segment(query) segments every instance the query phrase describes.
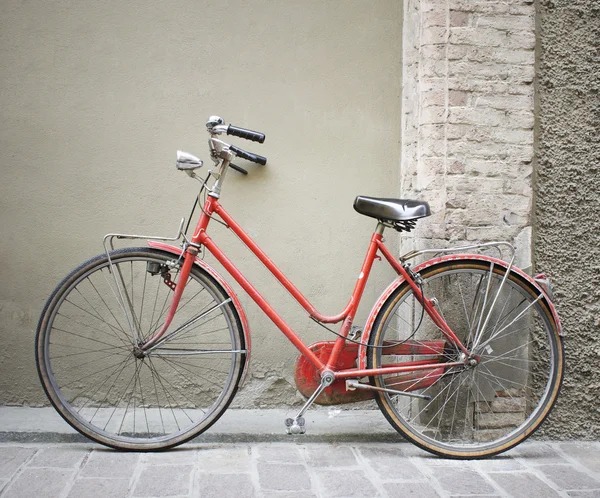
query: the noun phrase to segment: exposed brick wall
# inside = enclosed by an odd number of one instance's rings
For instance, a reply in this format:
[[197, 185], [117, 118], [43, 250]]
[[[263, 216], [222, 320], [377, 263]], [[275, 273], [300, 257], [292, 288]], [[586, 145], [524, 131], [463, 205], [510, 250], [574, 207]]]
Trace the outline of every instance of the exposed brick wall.
[[401, 191], [403, 197], [428, 200], [434, 216], [420, 222], [416, 231], [402, 237], [402, 250], [447, 245], [463, 241], [510, 240], [518, 245], [518, 265], [528, 267], [531, 261], [531, 232], [534, 110], [535, 8], [533, 1], [405, 0], [403, 99], [403, 141]]

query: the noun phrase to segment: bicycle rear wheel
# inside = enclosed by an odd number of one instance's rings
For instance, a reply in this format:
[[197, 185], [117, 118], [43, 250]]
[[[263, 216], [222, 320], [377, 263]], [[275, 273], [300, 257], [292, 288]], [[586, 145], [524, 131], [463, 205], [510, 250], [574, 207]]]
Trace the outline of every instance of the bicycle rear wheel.
[[410, 286], [405, 282], [387, 299], [375, 321], [369, 343], [368, 364], [370, 368], [413, 361], [436, 363], [436, 368], [407, 373], [370, 377], [374, 386], [402, 391], [421, 397], [412, 397], [379, 391], [376, 398], [380, 408], [390, 423], [409, 440], [424, 449], [438, 455], [453, 458], [482, 458], [500, 453], [522, 442], [540, 425], [549, 412], [558, 394], [563, 372], [563, 350], [556, 324], [543, 296], [536, 288], [515, 272], [510, 272], [505, 280], [506, 268], [487, 261], [464, 259], [435, 264], [421, 271], [423, 293], [429, 299], [436, 298], [436, 308], [453, 331], [472, 354], [473, 364], [445, 368], [443, 363], [464, 361], [466, 356], [448, 340], [423, 309]]
[[180, 270], [173, 255], [147, 248], [117, 250], [111, 253], [113, 272], [105, 254], [87, 261], [67, 276], [49, 299], [40, 319], [36, 339], [36, 359], [40, 380], [51, 402], [65, 420], [78, 431], [99, 443], [126, 450], [158, 450], [181, 444], [206, 430], [220, 417], [236, 393], [246, 358], [246, 346], [239, 317], [225, 290], [201, 268], [193, 267], [165, 342], [145, 354], [136, 347], [149, 339], [163, 324]]

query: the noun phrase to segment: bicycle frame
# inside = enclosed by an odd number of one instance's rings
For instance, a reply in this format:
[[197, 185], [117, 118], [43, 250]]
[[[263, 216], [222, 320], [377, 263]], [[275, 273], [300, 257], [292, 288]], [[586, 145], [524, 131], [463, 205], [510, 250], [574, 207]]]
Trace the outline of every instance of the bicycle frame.
[[[379, 223], [371, 238], [361, 270], [349, 301], [341, 313], [331, 316], [321, 314], [271, 260], [223, 207], [216, 196], [209, 194], [189, 245], [186, 250], [177, 285], [164, 325], [141, 349], [148, 349], [156, 345], [167, 330], [176, 311], [190, 271], [201, 246], [205, 247], [223, 266], [290, 341], [314, 366], [320, 374], [330, 370], [336, 379], [358, 378], [370, 375], [379, 375], [439, 368], [439, 362], [410, 362], [395, 366], [386, 366], [375, 369], [361, 369], [357, 368], [338, 370], [336, 365], [349, 333], [373, 264], [378, 252], [382, 254], [395, 271], [408, 282], [425, 311], [442, 331], [448, 340], [464, 353], [465, 358], [469, 358], [469, 352], [450, 328], [435, 308], [434, 303], [421, 294], [421, 290], [410, 273], [396, 260], [383, 241], [384, 224]], [[308, 313], [310, 317], [322, 323], [336, 323], [343, 322], [331, 353], [325, 362], [316, 355], [262, 296], [207, 234], [207, 228], [213, 214], [217, 214], [224, 222], [241, 240]], [[445, 367], [464, 365], [464, 361], [443, 363]]]

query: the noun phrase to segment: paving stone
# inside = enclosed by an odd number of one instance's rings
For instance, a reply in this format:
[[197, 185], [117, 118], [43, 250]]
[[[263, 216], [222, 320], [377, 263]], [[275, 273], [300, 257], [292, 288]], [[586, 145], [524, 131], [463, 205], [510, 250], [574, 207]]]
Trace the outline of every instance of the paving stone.
[[331, 497], [373, 497], [379, 494], [364, 472], [360, 471], [344, 470], [328, 470], [326, 471], [317, 471], [317, 476], [321, 486], [324, 490], [324, 496]]
[[476, 464], [476, 468], [484, 472], [497, 472], [517, 470], [525, 470], [524, 466], [515, 459], [510, 457], [497, 456], [489, 459], [479, 460]]
[[0, 491], [8, 484], [9, 480], [7, 479], [0, 479]]
[[144, 462], [151, 465], [170, 465], [174, 464], [181, 465], [194, 465], [198, 457], [197, 451], [192, 449], [185, 448], [185, 447], [170, 450], [167, 452], [146, 453], [143, 458]]
[[237, 473], [249, 472], [251, 467], [251, 458], [249, 448], [229, 445], [220, 448], [202, 449], [198, 451], [198, 467], [200, 471], [216, 472]]
[[560, 444], [559, 448], [568, 455], [577, 459], [580, 463], [596, 473], [600, 474], [600, 458], [597, 456], [600, 455], [600, 443], [596, 442], [569, 442]]
[[185, 495], [189, 494], [191, 486], [191, 475], [193, 468], [192, 466], [175, 466], [177, 465], [161, 466], [152, 465], [144, 468], [134, 488], [133, 496], [162, 496]]
[[260, 461], [279, 463], [303, 463], [304, 461], [300, 448], [295, 446], [285, 445], [265, 445], [258, 448], [258, 456]]
[[79, 498], [83, 497], [104, 498], [126, 498], [129, 493], [129, 479], [88, 478], [79, 478], [74, 483], [67, 498]]
[[81, 472], [81, 477], [96, 477], [119, 478], [129, 478], [132, 474], [139, 460], [139, 454], [135, 453], [118, 453], [113, 451], [97, 450], [91, 453]]
[[293, 464], [282, 464], [258, 463], [258, 470], [259, 482], [262, 490], [273, 490], [294, 491], [306, 489], [307, 490], [311, 488], [311, 483], [309, 475], [306, 469], [303, 465]]
[[18, 468], [34, 454], [36, 450], [34, 449], [18, 447], [2, 447], [0, 454], [0, 478], [10, 478], [18, 469]]
[[524, 494], [529, 498], [544, 498], [548, 497], [559, 496], [557, 492], [532, 473], [520, 472], [513, 472], [509, 473], [492, 473], [488, 476], [497, 483], [502, 488], [510, 494], [514, 496], [524, 496]]
[[440, 496], [431, 485], [426, 482], [403, 482], [399, 483], [385, 483], [384, 487], [390, 498], [399, 498], [410, 497], [412, 496], [416, 498], [437, 498]]
[[534, 443], [522, 444], [510, 451], [510, 456], [523, 458], [526, 459], [529, 464], [539, 465], [557, 463], [569, 463], [559, 454], [558, 454], [552, 446], [546, 443], [532, 442]]
[[382, 480], [415, 479], [424, 478], [423, 474], [419, 471], [417, 467], [408, 461], [401, 451], [397, 449], [386, 447], [366, 447], [359, 450], [361, 454], [378, 474]]
[[58, 447], [42, 448], [28, 464], [28, 468], [39, 467], [59, 468], [70, 469], [78, 467], [80, 465], [87, 453], [80, 448], [69, 447], [65, 448]]
[[272, 491], [262, 492], [262, 498], [316, 498], [317, 495], [313, 493], [307, 493], [307, 491], [289, 492], [291, 491], [283, 492]]
[[595, 479], [588, 475], [575, 469], [570, 465], [543, 465], [538, 468], [553, 482], [556, 483], [559, 488], [569, 490], [593, 489], [600, 488], [600, 481]]
[[356, 457], [351, 448], [347, 446], [329, 446], [325, 452], [322, 448], [308, 448], [308, 463], [313, 467], [344, 467], [357, 466], [358, 464]]
[[487, 482], [483, 476], [476, 471], [469, 468], [460, 468], [440, 467], [435, 470], [434, 476], [444, 490], [456, 494], [463, 494], [467, 495], [480, 494], [493, 494], [497, 491]]
[[197, 478], [197, 486], [200, 496], [226, 498], [251, 497], [256, 496], [256, 491], [254, 488], [250, 474], [218, 474], [200, 473]]
[[566, 494], [571, 497], [582, 498], [599, 498], [600, 496], [600, 489], [595, 489], [597, 490], [582, 490], [570, 491]]
[[63, 491], [67, 486], [75, 471], [52, 469], [25, 469], [11, 485], [3, 491], [3, 498], [18, 498], [47, 497], [53, 497], [60, 496]]

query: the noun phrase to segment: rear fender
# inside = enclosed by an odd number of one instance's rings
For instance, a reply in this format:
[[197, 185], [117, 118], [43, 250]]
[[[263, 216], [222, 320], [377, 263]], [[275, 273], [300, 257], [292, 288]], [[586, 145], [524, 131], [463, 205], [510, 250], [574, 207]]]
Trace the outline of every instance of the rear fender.
[[[370, 312], [362, 334], [358, 354], [358, 369], [367, 369], [367, 347], [375, 320], [381, 309], [386, 301], [394, 291], [404, 283], [405, 279], [401, 275], [389, 285], [381, 295]], [[505, 268], [509, 268], [509, 263], [502, 260], [484, 255], [472, 254], [455, 254], [432, 259], [420, 264], [413, 268], [413, 272], [419, 272], [434, 265], [457, 260], [471, 260], [486, 261]], [[541, 285], [533, 278], [518, 268], [514, 266], [510, 269], [525, 280], [537, 290], [544, 295], [544, 300], [554, 319], [560, 336], [563, 336], [561, 323], [555, 308], [545, 288]]]
[[[246, 359], [241, 379], [240, 386], [244, 383], [248, 371], [251, 348], [251, 341], [249, 325], [245, 312], [236, 294], [232, 288], [216, 270], [200, 258], [196, 258], [195, 264], [204, 270], [220, 284], [231, 298], [234, 307], [239, 315], [245, 339], [247, 352]], [[146, 241], [151, 248], [160, 250], [171, 253], [179, 257], [183, 252], [181, 248], [160, 242], [152, 241]]]

